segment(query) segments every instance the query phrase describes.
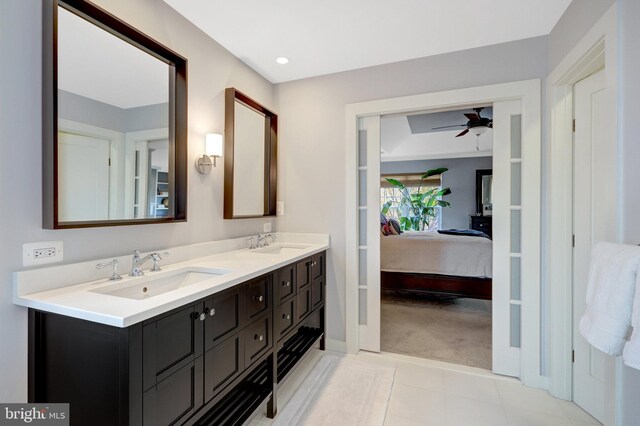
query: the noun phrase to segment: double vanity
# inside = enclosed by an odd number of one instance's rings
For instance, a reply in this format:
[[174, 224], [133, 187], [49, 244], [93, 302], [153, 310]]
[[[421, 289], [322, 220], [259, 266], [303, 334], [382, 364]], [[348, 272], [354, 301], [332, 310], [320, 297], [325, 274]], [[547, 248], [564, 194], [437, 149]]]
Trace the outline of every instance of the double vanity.
[[[317, 344], [324, 350], [326, 281], [325, 276], [328, 235], [278, 234], [276, 243], [256, 249], [239, 249], [247, 240], [237, 239], [168, 249], [169, 256], [156, 263], [160, 271], [145, 270], [143, 275], [111, 281], [105, 270], [96, 271], [94, 262], [17, 272], [14, 277], [14, 303], [29, 307], [29, 401], [34, 402], [69, 402], [72, 424], [139, 425], [183, 425], [242, 424], [267, 399], [268, 416], [275, 417], [277, 387], [308, 350]], [[100, 280], [85, 280], [97, 273], [104, 275]], [[122, 266], [127, 256], [113, 262]], [[161, 265], [169, 259], [179, 260], [167, 265]]]

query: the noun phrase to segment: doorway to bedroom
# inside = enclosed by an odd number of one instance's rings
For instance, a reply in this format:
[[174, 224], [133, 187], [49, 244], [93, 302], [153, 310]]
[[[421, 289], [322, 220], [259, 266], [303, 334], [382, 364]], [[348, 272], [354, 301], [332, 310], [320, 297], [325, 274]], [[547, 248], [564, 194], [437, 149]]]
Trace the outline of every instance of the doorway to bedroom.
[[396, 353], [492, 370], [492, 332], [491, 287], [493, 249], [492, 242], [492, 201], [491, 197], [493, 153], [492, 104], [434, 112], [430, 111], [388, 115], [380, 117], [380, 264], [381, 272], [380, 329], [380, 351]]
[[545, 387], [545, 378], [541, 373], [540, 280], [540, 165], [541, 130], [540, 121], [541, 87], [540, 79], [523, 81], [347, 104], [345, 112], [346, 148], [345, 154], [346, 230], [345, 240], [346, 256], [346, 348], [349, 353], [364, 351], [380, 352], [381, 274], [380, 233], [381, 117], [418, 112], [439, 112], [485, 105], [493, 105], [493, 192], [492, 196], [493, 248], [491, 298], [492, 332], [491, 365], [493, 373], [516, 377], [528, 386]]

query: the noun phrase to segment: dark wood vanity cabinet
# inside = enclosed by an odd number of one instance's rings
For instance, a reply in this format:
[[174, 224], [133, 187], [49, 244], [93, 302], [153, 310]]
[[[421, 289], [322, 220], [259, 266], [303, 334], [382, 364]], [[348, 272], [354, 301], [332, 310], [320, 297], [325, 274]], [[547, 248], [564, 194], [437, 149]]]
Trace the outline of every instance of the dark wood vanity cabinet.
[[[265, 399], [269, 399], [268, 410], [273, 417], [276, 413], [275, 390], [277, 384], [316, 341], [324, 348], [325, 253], [319, 253], [308, 258], [126, 328], [120, 328], [31, 309], [29, 313], [29, 402], [69, 402], [72, 425], [168, 425], [241, 424]], [[307, 284], [298, 286], [299, 279]]]

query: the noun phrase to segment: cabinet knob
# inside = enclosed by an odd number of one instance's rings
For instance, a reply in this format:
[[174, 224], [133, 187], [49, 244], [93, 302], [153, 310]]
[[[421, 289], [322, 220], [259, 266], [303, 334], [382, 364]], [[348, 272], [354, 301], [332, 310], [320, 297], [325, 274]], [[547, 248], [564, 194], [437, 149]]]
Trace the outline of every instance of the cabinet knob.
[[211, 308], [209, 312], [209, 314], [210, 316], [214, 316], [216, 312], [215, 308]]
[[204, 321], [206, 318], [206, 312], [205, 314], [204, 312], [200, 314], [199, 317], [200, 321]]
[[264, 299], [265, 298], [261, 295], [257, 295], [259, 296], [255, 296], [255, 300], [259, 302], [262, 302]]
[[283, 314], [283, 319], [289, 320], [291, 319], [291, 315], [289, 314]]
[[289, 281], [283, 282], [282, 286], [283, 285], [285, 287], [290, 287], [291, 283]]
[[254, 337], [254, 340], [263, 341], [264, 339], [264, 337], [261, 333], [260, 335], [256, 334]]

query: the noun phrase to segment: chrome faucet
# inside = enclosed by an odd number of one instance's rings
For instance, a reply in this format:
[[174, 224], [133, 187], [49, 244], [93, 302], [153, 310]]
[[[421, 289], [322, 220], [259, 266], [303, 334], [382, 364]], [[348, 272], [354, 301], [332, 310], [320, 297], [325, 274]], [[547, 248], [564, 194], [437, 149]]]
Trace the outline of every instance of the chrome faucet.
[[276, 238], [276, 235], [272, 233], [264, 234], [258, 233], [257, 237], [256, 238], [256, 244], [258, 248], [267, 246], [270, 244], [269, 243], [266, 238], [271, 238], [271, 242], [275, 242]]
[[[135, 277], [143, 275], [142, 267], [144, 263], [150, 259], [152, 259], [154, 263], [153, 267], [149, 270], [154, 271], [159, 271], [161, 270], [157, 262], [163, 259], [158, 253], [152, 253], [144, 257], [140, 258], [140, 251], [136, 249], [133, 254], [131, 266], [131, 270], [128, 276], [133, 276]], [[163, 254], [168, 255], [168, 252]]]

